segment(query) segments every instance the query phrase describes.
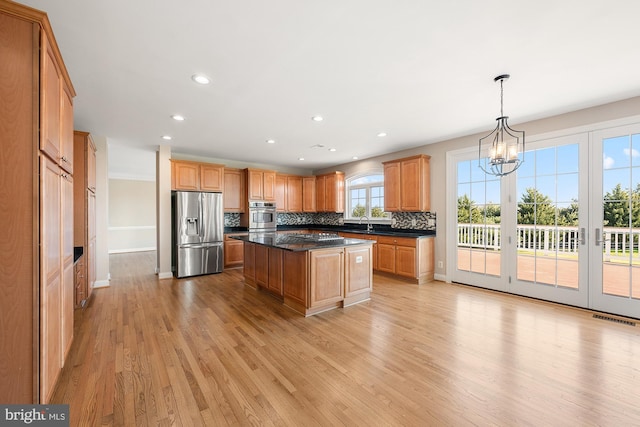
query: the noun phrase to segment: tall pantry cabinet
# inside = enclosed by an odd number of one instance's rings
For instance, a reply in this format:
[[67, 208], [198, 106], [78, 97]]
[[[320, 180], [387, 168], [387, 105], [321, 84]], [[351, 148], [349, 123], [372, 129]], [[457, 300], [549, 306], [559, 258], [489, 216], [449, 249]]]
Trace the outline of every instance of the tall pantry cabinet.
[[80, 273], [87, 279], [82, 282], [81, 287], [75, 293], [75, 307], [84, 306], [89, 299], [96, 279], [96, 228], [95, 224], [96, 188], [96, 147], [90, 134], [86, 132], [76, 131], [73, 133], [74, 149], [75, 180], [74, 189], [74, 246], [83, 248], [84, 263], [80, 268]]
[[75, 92], [61, 56], [46, 13], [6, 0], [0, 0], [0, 139], [2, 146], [0, 153], [0, 221], [4, 235], [0, 242], [0, 335], [0, 402], [7, 404], [48, 403], [67, 355], [73, 332], [73, 300], [68, 300], [73, 291], [73, 223], [72, 194], [74, 166], [73, 161], [73, 99]]

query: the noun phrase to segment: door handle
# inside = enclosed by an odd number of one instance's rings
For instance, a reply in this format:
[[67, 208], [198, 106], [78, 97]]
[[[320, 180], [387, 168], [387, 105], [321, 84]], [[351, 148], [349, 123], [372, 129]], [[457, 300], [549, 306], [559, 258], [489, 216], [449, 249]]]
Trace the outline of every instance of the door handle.
[[600, 233], [601, 235], [601, 230], [600, 228], [596, 228], [595, 231], [595, 245], [598, 246], [605, 242], [604, 233], [602, 233], [602, 238], [601, 240]]
[[586, 231], [584, 227], [580, 228], [580, 243], [581, 245], [585, 245], [586, 243]]

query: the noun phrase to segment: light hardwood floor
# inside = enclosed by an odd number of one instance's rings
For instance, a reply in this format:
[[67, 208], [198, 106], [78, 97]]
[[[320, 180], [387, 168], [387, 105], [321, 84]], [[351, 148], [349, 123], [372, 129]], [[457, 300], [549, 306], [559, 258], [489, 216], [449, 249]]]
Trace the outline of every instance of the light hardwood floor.
[[534, 426], [600, 425], [617, 426], [640, 425], [640, 328], [592, 318], [592, 312], [469, 287], [438, 282], [418, 286], [375, 275], [372, 300], [304, 319], [269, 296], [243, 286], [241, 269], [192, 279], [158, 281], [153, 272], [155, 252], [111, 255], [111, 287], [96, 290], [88, 308], [77, 311], [74, 344], [51, 403], [70, 403], [71, 426], [193, 425], [216, 426], [232, 425], [353, 426], [529, 425]]

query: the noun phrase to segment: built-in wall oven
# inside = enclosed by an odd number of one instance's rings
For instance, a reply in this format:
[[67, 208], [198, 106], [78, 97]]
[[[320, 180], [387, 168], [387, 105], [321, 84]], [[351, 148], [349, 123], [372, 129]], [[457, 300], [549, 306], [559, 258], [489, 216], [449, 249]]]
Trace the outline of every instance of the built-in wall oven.
[[276, 232], [277, 222], [276, 204], [272, 202], [263, 202], [253, 201], [249, 203], [249, 211], [248, 232]]

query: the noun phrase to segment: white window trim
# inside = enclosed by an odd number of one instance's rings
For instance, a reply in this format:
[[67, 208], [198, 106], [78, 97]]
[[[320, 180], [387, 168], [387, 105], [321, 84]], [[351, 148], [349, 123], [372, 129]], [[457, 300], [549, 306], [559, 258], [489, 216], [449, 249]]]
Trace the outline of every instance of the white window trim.
[[[372, 175], [382, 175], [384, 178], [384, 170], [382, 168], [370, 169], [356, 173], [345, 178], [345, 208], [343, 216], [343, 223], [360, 224], [360, 218], [354, 218], [349, 216], [350, 212], [350, 189], [349, 182], [353, 180]], [[377, 218], [369, 218], [369, 224], [385, 224], [390, 225], [392, 222], [391, 213], [389, 213], [390, 217], [385, 219]], [[384, 185], [384, 179], [383, 181], [383, 187]]]

